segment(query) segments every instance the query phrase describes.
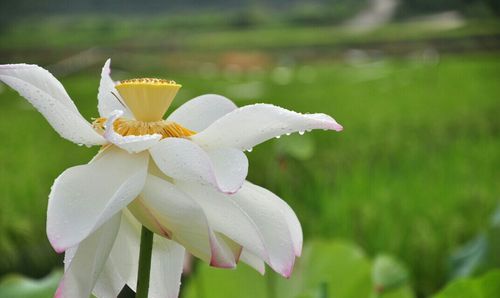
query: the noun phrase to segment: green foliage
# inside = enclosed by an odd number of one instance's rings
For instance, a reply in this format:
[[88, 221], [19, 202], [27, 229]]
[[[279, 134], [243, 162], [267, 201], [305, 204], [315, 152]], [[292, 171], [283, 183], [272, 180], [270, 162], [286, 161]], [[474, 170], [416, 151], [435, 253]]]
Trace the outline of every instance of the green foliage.
[[[268, 268], [266, 275], [262, 276], [246, 265], [239, 265], [236, 270], [225, 270], [212, 268], [204, 264], [198, 267], [194, 277], [190, 279], [188, 284], [184, 289], [184, 297], [189, 298], [202, 297], [206, 298], [225, 297], [237, 297], [244, 298], [248, 297], [299, 298], [326, 298], [330, 297], [349, 298], [377, 297], [382, 298], [410, 298], [414, 297], [411, 289], [408, 284], [408, 272], [397, 261], [385, 256], [378, 258], [373, 266], [370, 261], [358, 247], [339, 241], [313, 241], [306, 245], [303, 255], [297, 262], [291, 278], [287, 279], [280, 277]], [[380, 288], [381, 284], [376, 284], [381, 280], [385, 281], [398, 278], [398, 284], [392, 283], [390, 287]]]
[[432, 298], [454, 298], [458, 297], [463, 298], [485, 298], [500, 297], [500, 270], [493, 270], [480, 277], [476, 278], [458, 279], [446, 286], [443, 290]]
[[11, 298], [48, 298], [53, 297], [58, 285], [59, 281], [62, 276], [62, 272], [58, 271], [53, 271], [51, 274], [39, 280], [36, 280], [24, 277], [20, 275], [10, 275], [3, 277], [0, 283], [0, 297]]

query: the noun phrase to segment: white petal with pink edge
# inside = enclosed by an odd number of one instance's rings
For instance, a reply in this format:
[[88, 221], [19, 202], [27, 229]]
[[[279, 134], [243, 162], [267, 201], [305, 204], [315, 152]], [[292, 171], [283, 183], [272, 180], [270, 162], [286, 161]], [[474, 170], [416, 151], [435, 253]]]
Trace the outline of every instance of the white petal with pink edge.
[[147, 173], [148, 157], [147, 153], [131, 155], [115, 147], [109, 147], [88, 164], [70, 168], [63, 172], [55, 181], [49, 196], [47, 219], [47, 233], [49, 240], [56, 251], [61, 252], [75, 245], [84, 239], [115, 214], [128, 205], [140, 192], [144, 185]]
[[133, 135], [127, 136], [123, 136], [115, 132], [113, 123], [119, 118], [123, 115], [123, 111], [119, 110], [115, 110], [110, 114], [105, 123], [105, 127], [104, 138], [111, 143], [125, 150], [130, 153], [137, 153], [148, 149], [152, 147], [158, 143], [162, 137], [160, 134], [144, 135], [137, 136]]
[[265, 260], [269, 260], [269, 256], [266, 250], [263, 236], [259, 230], [259, 228], [248, 214], [237, 204], [232, 200], [227, 198], [227, 196], [210, 187], [187, 183], [177, 182], [175, 184], [197, 202], [202, 208], [208, 219], [210, 225], [215, 231], [223, 234], [242, 246], [248, 251], [256, 255]]
[[234, 193], [239, 189], [245, 180], [248, 170], [248, 160], [245, 155], [239, 150], [231, 148], [223, 148], [205, 151], [201, 147], [187, 139], [175, 138], [166, 138], [150, 149], [151, 154], [158, 168], [168, 176], [178, 180], [198, 183], [212, 186], [224, 193]]
[[296, 229], [290, 227], [287, 218], [287, 214], [288, 210], [283, 206], [283, 201], [278, 197], [269, 191], [263, 188], [246, 181], [241, 190], [234, 195], [225, 197], [232, 200], [248, 214], [256, 224], [264, 239], [266, 249], [269, 255], [269, 259], [268, 264], [276, 271], [285, 277], [289, 277], [292, 271], [294, 265], [296, 254], [295, 241], [302, 239], [302, 235], [295, 235]]
[[[135, 216], [139, 214], [153, 217], [153, 219], [146, 219], [145, 222], [155, 222], [162, 226], [162, 230], [169, 232], [171, 239], [183, 245], [190, 253], [214, 266], [221, 267], [234, 267], [236, 263], [231, 250], [212, 230], [202, 209], [194, 200], [171, 183], [152, 175], [149, 175], [145, 186], [138, 200], [143, 202], [138, 206], [134, 200], [134, 207], [130, 209]], [[148, 209], [148, 212], [137, 212], [136, 208], [140, 207]]]
[[181, 106], [168, 116], [167, 120], [176, 122], [193, 131], [199, 132], [224, 115], [236, 109], [237, 107], [232, 101], [220, 95], [212, 94], [208, 94], [199, 96], [188, 101]]
[[70, 252], [71, 255], [70, 260], [66, 260], [66, 267], [64, 275], [55, 294], [55, 298], [85, 298], [89, 297], [105, 264], [113, 245], [120, 226], [121, 213], [117, 213], [86, 239], [80, 243], [76, 249]]
[[111, 71], [110, 67], [111, 59], [108, 59], [105, 63], [102, 69], [101, 76], [100, 84], [98, 90], [98, 110], [101, 117], [106, 117], [115, 110], [120, 110], [124, 111], [123, 116], [130, 119], [134, 118], [132, 114], [125, 105], [125, 104], [115, 87], [115, 83], [110, 76]]
[[308, 131], [314, 129], [334, 130], [339, 131], [343, 129], [333, 118], [325, 114], [302, 114], [269, 104], [256, 104], [242, 107], [231, 112], [218, 119], [204, 130], [190, 138], [201, 146], [206, 149], [230, 147], [242, 150], [247, 150], [269, 139], [288, 133]]
[[96, 132], [88, 121], [84, 119], [59, 81], [48, 71], [36, 65], [22, 64], [11, 64], [9, 65], [0, 65], [0, 80], [7, 84], [25, 98], [41, 113], [60, 136], [77, 144], [92, 145], [101, 145], [106, 143], [105, 139]]
[[274, 198], [275, 205], [281, 205], [281, 210], [282, 214], [287, 222], [292, 237], [294, 252], [297, 257], [301, 256], [303, 243], [303, 234], [301, 224], [292, 208], [283, 200], [270, 191], [266, 190], [269, 196]]
[[243, 248], [242, 254], [241, 252], [240, 260], [248, 265], [253, 268], [261, 274], [264, 275], [265, 273], [265, 264], [263, 260], [255, 255], [251, 253], [247, 250]]

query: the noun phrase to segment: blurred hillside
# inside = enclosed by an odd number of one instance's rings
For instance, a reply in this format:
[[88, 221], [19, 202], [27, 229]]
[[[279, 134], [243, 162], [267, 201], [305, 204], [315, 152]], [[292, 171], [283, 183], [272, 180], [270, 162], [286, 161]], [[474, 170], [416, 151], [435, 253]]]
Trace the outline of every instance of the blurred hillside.
[[[39, 1], [33, 0], [20, 0], [16, 1], [0, 1], [0, 17], [4, 23], [28, 16], [41, 15], [72, 14], [86, 14], [90, 13], [107, 14], [150, 14], [167, 13], [173, 15], [184, 12], [200, 12], [236, 11], [261, 10], [265, 14], [274, 15], [286, 12], [292, 20], [303, 21], [308, 20], [316, 22], [335, 22], [347, 17], [362, 8], [370, 4], [371, 0], [314, 0], [310, 1], [288, 0], [272, 0], [268, 1], [254, 0], [236, 0], [232, 1], [216, 0], [207, 1], [191, 0], [174, 0], [170, 1], [154, 0], [145, 1], [119, 0], [90, 0], [84, 1], [50, 0]], [[397, 15], [406, 17], [415, 15], [433, 13], [452, 10], [459, 11], [471, 15], [480, 15], [489, 14], [488, 10], [499, 11], [498, 1], [492, 0], [443, 0], [439, 1], [427, 0], [397, 0]]]

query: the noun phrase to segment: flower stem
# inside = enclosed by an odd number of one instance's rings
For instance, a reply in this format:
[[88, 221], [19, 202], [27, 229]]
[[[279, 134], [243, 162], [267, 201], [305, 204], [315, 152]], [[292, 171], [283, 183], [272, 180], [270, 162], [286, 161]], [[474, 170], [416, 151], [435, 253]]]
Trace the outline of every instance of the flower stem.
[[139, 262], [137, 284], [136, 298], [147, 298], [148, 296], [150, 275], [151, 261], [153, 241], [153, 233], [145, 227], [142, 227], [141, 236]]

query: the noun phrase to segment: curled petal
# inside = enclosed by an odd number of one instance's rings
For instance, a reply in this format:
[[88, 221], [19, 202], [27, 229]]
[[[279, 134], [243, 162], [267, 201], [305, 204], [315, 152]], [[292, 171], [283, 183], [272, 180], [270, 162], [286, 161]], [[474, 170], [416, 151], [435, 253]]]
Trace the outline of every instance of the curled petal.
[[111, 71], [110, 67], [111, 59], [108, 59], [105, 63], [102, 69], [100, 83], [98, 91], [98, 110], [101, 117], [106, 117], [115, 110], [124, 110], [124, 117], [133, 119], [133, 115], [126, 106], [119, 93], [115, 87], [115, 82], [111, 79], [110, 75]]
[[343, 129], [334, 119], [325, 114], [302, 114], [269, 104], [256, 104], [242, 107], [231, 112], [218, 119], [204, 130], [190, 138], [195, 142], [206, 149], [230, 147], [242, 150], [250, 149], [254, 146], [267, 140], [287, 133], [300, 132], [316, 129], [334, 130], [339, 131]]
[[243, 249], [240, 259], [243, 262], [247, 264], [256, 270], [261, 274], [264, 275], [265, 273], [265, 264], [263, 260], [255, 255], [251, 253], [247, 250]]
[[265, 261], [276, 271], [286, 277], [290, 276], [296, 256], [300, 255], [302, 247], [302, 231], [298, 220], [290, 207], [282, 200], [270, 191], [246, 181], [237, 193], [230, 195], [220, 193], [209, 188], [176, 182], [178, 186], [198, 202], [203, 209], [211, 226], [215, 231], [220, 232], [244, 247], [244, 251], [241, 256], [242, 260], [262, 272], [259, 259]]
[[263, 236], [258, 227], [250, 216], [233, 200], [229, 199], [224, 195], [212, 188], [194, 184], [176, 182], [177, 186], [189, 195], [202, 207], [211, 227], [217, 232], [222, 233], [242, 246], [248, 251], [262, 259], [269, 260], [269, 256], [266, 250]]
[[301, 225], [295, 213], [291, 207], [287, 203], [277, 196], [271, 192], [267, 190], [269, 197], [274, 197], [274, 203], [281, 206], [281, 210], [282, 214], [286, 221], [288, 225], [292, 239], [295, 256], [300, 257], [302, 252], [303, 240], [303, 234]]
[[59, 81], [46, 70], [36, 65], [20, 64], [13, 64], [9, 65], [0, 65], [0, 80], [7, 84], [30, 102], [47, 120], [54, 129], [58, 132], [60, 136], [77, 144], [94, 145], [101, 145], [106, 143], [105, 139], [96, 132], [92, 127], [90, 123], [83, 118]]
[[104, 224], [87, 238], [78, 245], [74, 250], [69, 252], [71, 255], [70, 260], [66, 259], [66, 266], [64, 275], [55, 294], [56, 298], [86, 298], [90, 295], [105, 264], [113, 245], [120, 226], [120, 220], [121, 214], [117, 213], [109, 221]]
[[114, 110], [111, 114], [106, 121], [105, 125], [105, 129], [104, 136], [106, 140], [115, 145], [131, 153], [137, 153], [148, 149], [157, 144], [162, 137], [160, 134], [144, 135], [136, 136], [132, 135], [128, 136], [123, 136], [119, 134], [114, 131], [114, 122], [123, 115], [123, 111], [119, 110]]
[[147, 171], [148, 157], [147, 153], [131, 155], [115, 147], [109, 147], [96, 158], [88, 164], [70, 168], [63, 172], [55, 181], [49, 196], [47, 219], [47, 233], [49, 240], [56, 251], [61, 252], [75, 245], [84, 239], [115, 214], [130, 203], [141, 191], [145, 182]]
[[205, 94], [192, 99], [185, 103], [173, 112], [167, 119], [167, 120], [179, 123], [190, 130], [197, 131], [201, 131], [207, 127], [219, 118], [237, 108], [237, 106], [230, 100], [220, 95], [212, 94]]
[[239, 189], [245, 180], [248, 170], [248, 160], [243, 152], [239, 150], [231, 148], [223, 148], [206, 151], [196, 144], [186, 139], [178, 138], [166, 138], [150, 149], [151, 154], [158, 168], [168, 176], [178, 180], [194, 182], [212, 186], [224, 193], [234, 193]]
[[181, 244], [195, 256], [215, 266], [224, 267], [234, 267], [236, 263], [235, 259], [230, 247], [225, 244], [212, 230], [201, 207], [190, 197], [168, 181], [164, 180], [149, 174], [145, 187], [140, 196], [129, 207], [133, 214], [144, 224], [149, 228], [156, 233], [172, 239]]
[[238, 193], [226, 197], [232, 200], [244, 210], [253, 220], [264, 238], [266, 249], [269, 255], [269, 259], [268, 264], [276, 271], [286, 277], [291, 275], [297, 252], [296, 249], [296, 242], [302, 239], [302, 234], [296, 235], [296, 229], [289, 226], [289, 220], [287, 220], [289, 210], [284, 207], [281, 199], [269, 191], [263, 188], [250, 183], [246, 182]]

